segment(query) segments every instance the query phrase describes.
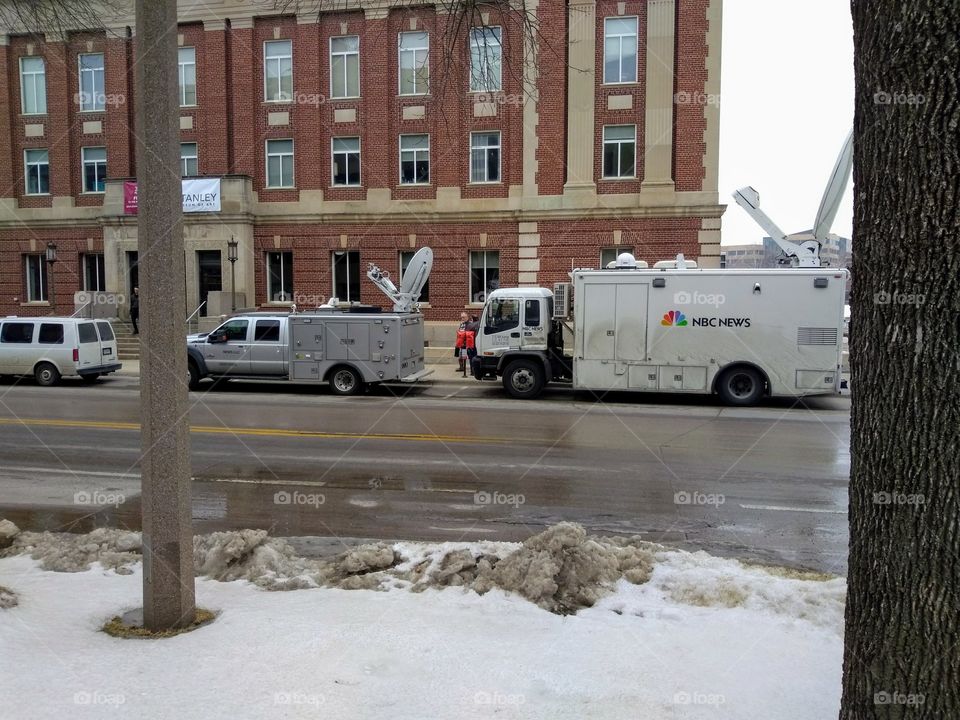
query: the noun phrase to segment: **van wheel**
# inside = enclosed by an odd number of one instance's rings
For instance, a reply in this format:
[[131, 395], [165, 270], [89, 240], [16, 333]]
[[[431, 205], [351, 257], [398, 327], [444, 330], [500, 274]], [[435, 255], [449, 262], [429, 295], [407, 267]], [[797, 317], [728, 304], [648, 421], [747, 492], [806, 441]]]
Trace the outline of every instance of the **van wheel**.
[[725, 404], [736, 406], [751, 406], [757, 404], [764, 392], [764, 382], [759, 372], [749, 367], [737, 367], [725, 371], [720, 377], [717, 390], [719, 395]]
[[197, 390], [201, 379], [198, 367], [194, 362], [188, 362], [188, 389], [192, 391]]
[[98, 381], [100, 376], [97, 372], [93, 374], [89, 374], [81, 376], [82, 381], [86, 384], [94, 384]]
[[335, 394], [342, 396], [348, 396], [357, 394], [363, 388], [363, 381], [358, 372], [352, 368], [344, 366], [344, 367], [335, 368], [329, 379], [330, 390]]
[[50, 363], [45, 362], [37, 365], [34, 374], [36, 381], [39, 385], [47, 387], [56, 385], [60, 382], [61, 375], [57, 368]]
[[509, 365], [503, 376], [503, 386], [512, 397], [522, 399], [532, 399], [539, 395], [544, 385], [544, 372], [540, 364], [530, 360], [516, 360]]

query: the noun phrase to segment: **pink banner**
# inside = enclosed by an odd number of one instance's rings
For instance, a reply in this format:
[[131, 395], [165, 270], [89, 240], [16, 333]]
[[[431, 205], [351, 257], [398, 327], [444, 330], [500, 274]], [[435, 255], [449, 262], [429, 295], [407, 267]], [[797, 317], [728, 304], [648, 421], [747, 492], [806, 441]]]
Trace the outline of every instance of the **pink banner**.
[[137, 214], [138, 208], [137, 185], [136, 181], [125, 181], [123, 189], [124, 191], [124, 214]]

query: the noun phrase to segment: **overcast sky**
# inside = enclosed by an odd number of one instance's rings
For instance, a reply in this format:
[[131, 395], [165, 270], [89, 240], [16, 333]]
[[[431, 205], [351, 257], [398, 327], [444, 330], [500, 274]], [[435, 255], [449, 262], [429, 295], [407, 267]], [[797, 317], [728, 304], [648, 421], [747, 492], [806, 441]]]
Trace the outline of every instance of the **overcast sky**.
[[[845, 0], [807, 0], [801, 3], [776, 0], [724, 0], [723, 11], [720, 166], [719, 179], [720, 202], [729, 205], [723, 217], [722, 244], [760, 243], [765, 233], [730, 197], [736, 188], [751, 184], [760, 194], [762, 208], [787, 234], [811, 229], [828, 178], [853, 120], [853, 41], [849, 3]], [[850, 238], [852, 222], [852, 180], [831, 231]]]

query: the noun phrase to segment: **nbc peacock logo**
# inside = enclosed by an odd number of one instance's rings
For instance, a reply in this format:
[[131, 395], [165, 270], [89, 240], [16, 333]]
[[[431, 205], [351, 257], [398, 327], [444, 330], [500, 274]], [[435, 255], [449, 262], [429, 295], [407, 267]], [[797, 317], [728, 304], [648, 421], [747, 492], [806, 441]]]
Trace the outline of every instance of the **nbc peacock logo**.
[[661, 325], [666, 326], [687, 326], [688, 324], [686, 317], [682, 312], [676, 310], [672, 310], [666, 313], [665, 313], [661, 321]]

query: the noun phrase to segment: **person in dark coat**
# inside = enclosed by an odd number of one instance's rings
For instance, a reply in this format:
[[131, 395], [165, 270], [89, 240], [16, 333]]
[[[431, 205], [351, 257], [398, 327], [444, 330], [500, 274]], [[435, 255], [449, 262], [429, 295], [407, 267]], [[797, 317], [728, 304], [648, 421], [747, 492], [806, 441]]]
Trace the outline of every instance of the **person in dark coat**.
[[139, 332], [138, 324], [139, 314], [139, 288], [134, 286], [130, 304], [130, 317], [133, 328], [133, 334], [138, 336]]

